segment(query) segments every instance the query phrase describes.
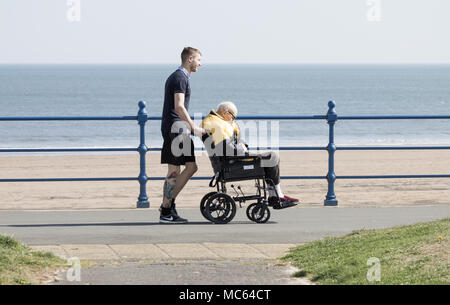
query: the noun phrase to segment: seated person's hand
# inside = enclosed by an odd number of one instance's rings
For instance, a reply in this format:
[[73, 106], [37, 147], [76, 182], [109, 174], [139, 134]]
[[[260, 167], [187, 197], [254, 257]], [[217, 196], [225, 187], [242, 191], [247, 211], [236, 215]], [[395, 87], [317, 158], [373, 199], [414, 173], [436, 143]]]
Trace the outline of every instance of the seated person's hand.
[[237, 145], [237, 149], [242, 151], [244, 152], [248, 152], [248, 150], [247, 146], [243, 143], [238, 143]]

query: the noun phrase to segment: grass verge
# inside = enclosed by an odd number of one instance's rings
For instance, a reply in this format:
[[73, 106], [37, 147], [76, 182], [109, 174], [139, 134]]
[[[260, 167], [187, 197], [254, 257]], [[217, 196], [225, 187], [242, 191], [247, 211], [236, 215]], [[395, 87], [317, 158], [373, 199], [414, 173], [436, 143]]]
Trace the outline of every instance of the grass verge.
[[45, 279], [45, 275], [52, 273], [56, 270], [61, 268], [65, 265], [65, 261], [51, 253], [34, 251], [19, 242], [10, 236], [0, 235], [0, 284], [7, 285], [12, 285], [16, 284], [20, 285], [27, 284], [39, 284]]
[[295, 276], [308, 278], [316, 284], [411, 284], [450, 284], [450, 244], [449, 240], [450, 226], [450, 217], [441, 220], [430, 222], [378, 230], [359, 230], [345, 236], [336, 238], [327, 238], [301, 245], [291, 250], [282, 260], [288, 261], [300, 270]]

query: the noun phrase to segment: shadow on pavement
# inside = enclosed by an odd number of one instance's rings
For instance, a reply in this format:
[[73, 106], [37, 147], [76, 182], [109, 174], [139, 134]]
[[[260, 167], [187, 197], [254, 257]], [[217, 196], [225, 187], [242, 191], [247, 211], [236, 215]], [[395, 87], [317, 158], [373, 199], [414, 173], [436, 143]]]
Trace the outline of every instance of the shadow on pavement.
[[[131, 222], [109, 223], [81, 223], [59, 224], [20, 224], [0, 225], [0, 227], [30, 228], [49, 227], [85, 227], [94, 226], [92, 227], [101, 226], [156, 226], [154, 225], [163, 226], [176, 226], [203, 225], [238, 225], [259, 225], [251, 221], [239, 221], [231, 222], [227, 224], [216, 224], [209, 222], [205, 221], [203, 222], [190, 222], [183, 224], [162, 224], [158, 222]], [[269, 221], [264, 224], [276, 224], [276, 222]]]

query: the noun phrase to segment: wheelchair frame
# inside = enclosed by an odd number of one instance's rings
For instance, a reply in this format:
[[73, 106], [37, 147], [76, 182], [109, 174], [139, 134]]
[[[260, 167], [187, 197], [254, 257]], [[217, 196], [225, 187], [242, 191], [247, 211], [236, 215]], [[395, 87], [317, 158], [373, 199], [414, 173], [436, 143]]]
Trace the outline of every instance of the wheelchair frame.
[[[252, 200], [256, 200], [256, 202], [249, 205], [246, 211], [247, 218], [256, 223], [266, 223], [270, 218], [270, 211], [268, 207], [267, 194], [267, 185], [265, 175], [257, 175], [254, 177], [243, 177], [225, 178], [224, 170], [225, 170], [224, 164], [228, 161], [237, 160], [254, 159], [253, 163], [261, 161], [259, 156], [235, 156], [233, 157], [219, 157], [220, 165], [209, 184], [210, 187], [216, 187], [217, 191], [207, 193], [202, 199], [200, 205], [200, 209], [203, 216], [208, 220], [214, 223], [223, 224], [230, 222], [234, 217], [236, 213], [236, 201], [242, 209], [242, 203]], [[257, 192], [255, 195], [245, 196], [239, 185], [238, 188], [242, 195], [242, 197], [232, 184], [231, 186], [236, 193], [236, 196], [231, 196], [227, 194], [227, 190], [226, 183], [241, 181], [246, 181], [249, 180], [255, 180], [255, 185]]]

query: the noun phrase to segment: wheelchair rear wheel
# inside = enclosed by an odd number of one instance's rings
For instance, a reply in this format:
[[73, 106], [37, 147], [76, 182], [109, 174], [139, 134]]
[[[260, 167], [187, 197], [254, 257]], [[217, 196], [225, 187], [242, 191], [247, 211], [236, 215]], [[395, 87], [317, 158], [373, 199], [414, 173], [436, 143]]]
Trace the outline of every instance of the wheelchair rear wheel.
[[231, 221], [234, 217], [236, 213], [236, 205], [232, 197], [224, 193], [217, 193], [212, 195], [208, 198], [206, 202], [204, 211], [207, 219], [214, 223], [219, 224], [225, 224]]

